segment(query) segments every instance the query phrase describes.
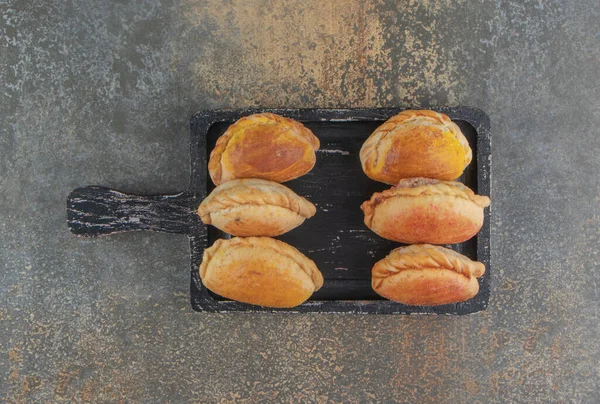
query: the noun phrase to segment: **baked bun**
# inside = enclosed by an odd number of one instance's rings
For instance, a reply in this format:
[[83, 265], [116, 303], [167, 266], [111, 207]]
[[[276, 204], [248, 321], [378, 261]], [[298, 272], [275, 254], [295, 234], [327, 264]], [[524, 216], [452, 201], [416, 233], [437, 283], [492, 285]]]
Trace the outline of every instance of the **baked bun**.
[[364, 213], [364, 222], [370, 229], [383, 238], [409, 244], [423, 243], [440, 244], [451, 244], [463, 242], [475, 236], [483, 225], [484, 215], [483, 209], [490, 205], [490, 199], [486, 196], [477, 195], [461, 183], [420, 178], [400, 180], [398, 185], [382, 192], [373, 194], [370, 200], [363, 203], [361, 207]]
[[212, 291], [224, 297], [241, 302], [273, 308], [289, 308], [301, 304], [323, 285], [323, 277], [313, 262], [293, 247], [281, 241], [266, 237], [250, 237], [246, 238], [219, 239], [209, 248], [205, 250], [200, 268], [200, 276], [205, 286]]
[[485, 270], [484, 264], [474, 261], [452, 250], [437, 246], [422, 244], [398, 248], [394, 250], [386, 257], [375, 264], [372, 270], [372, 288], [380, 295], [391, 300], [410, 305], [416, 305], [431, 306], [465, 301], [475, 296], [479, 290], [478, 278], [484, 274]]
[[316, 159], [315, 151], [319, 149], [319, 140], [311, 131], [299, 122], [271, 113], [261, 113], [244, 117], [233, 123], [217, 141], [215, 147], [211, 153], [208, 165], [209, 172], [213, 182], [217, 185], [236, 178], [260, 178], [277, 182], [285, 182], [303, 175], [310, 171], [314, 166]]
[[260, 179], [236, 179], [225, 183], [214, 189], [208, 197], [203, 200], [199, 207], [198, 212], [204, 224], [212, 225], [227, 233], [236, 236], [278, 236], [302, 224], [306, 218], [313, 217], [317, 210], [314, 205], [285, 186], [274, 182]]
[[443, 180], [454, 180], [458, 178], [472, 159], [472, 151], [467, 140], [457, 125], [451, 121], [449, 117], [443, 114], [427, 110], [406, 110], [392, 117], [376, 129], [364, 143], [360, 152], [360, 157], [363, 170], [368, 177], [374, 180], [390, 184], [395, 184], [403, 178], [421, 177], [433, 178]]

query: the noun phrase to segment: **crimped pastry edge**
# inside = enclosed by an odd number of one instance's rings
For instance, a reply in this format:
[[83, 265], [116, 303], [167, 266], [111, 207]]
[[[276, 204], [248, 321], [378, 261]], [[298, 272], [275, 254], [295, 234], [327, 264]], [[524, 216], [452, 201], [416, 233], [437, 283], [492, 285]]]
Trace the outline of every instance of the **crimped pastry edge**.
[[[384, 258], [376, 263], [373, 268], [372, 279], [384, 279], [395, 275], [404, 270], [431, 269], [444, 269], [453, 271], [468, 278], [473, 277], [480, 278], [485, 272], [485, 267], [483, 263], [471, 260], [467, 257], [455, 251], [440, 246], [436, 246], [428, 244], [416, 244], [394, 249]], [[385, 264], [385, 268], [380, 267]]]
[[201, 203], [198, 208], [198, 212], [204, 224], [211, 224], [211, 214], [229, 209], [234, 207], [248, 205], [263, 206], [268, 205], [280, 207], [287, 209], [305, 218], [311, 218], [316, 212], [316, 207], [304, 197], [298, 195], [292, 190], [284, 185], [271, 181], [260, 179], [235, 179], [226, 182], [215, 188]]
[[372, 216], [376, 207], [389, 199], [397, 197], [414, 197], [438, 195], [460, 198], [473, 202], [479, 207], [484, 208], [490, 205], [490, 201], [489, 197], [475, 194], [472, 190], [460, 182], [452, 181], [447, 181], [416, 177], [417, 178], [404, 179], [390, 189], [374, 193], [368, 201], [363, 202], [361, 208], [366, 216]]

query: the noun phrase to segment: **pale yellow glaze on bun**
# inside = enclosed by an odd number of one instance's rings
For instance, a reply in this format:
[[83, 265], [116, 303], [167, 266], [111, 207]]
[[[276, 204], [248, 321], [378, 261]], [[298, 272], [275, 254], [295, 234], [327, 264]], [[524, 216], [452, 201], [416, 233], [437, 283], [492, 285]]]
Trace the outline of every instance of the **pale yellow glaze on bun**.
[[423, 177], [445, 180], [454, 180], [460, 176], [472, 158], [472, 152], [467, 140], [457, 125], [446, 115], [428, 110], [406, 110], [390, 118], [373, 132], [363, 145], [360, 152], [360, 158], [363, 170], [367, 176], [374, 180], [394, 185], [404, 178]]

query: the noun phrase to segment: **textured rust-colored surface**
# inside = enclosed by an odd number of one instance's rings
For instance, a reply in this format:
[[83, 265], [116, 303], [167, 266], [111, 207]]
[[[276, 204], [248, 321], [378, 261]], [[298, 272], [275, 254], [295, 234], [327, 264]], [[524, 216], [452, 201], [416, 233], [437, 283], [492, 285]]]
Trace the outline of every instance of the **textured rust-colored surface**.
[[[303, 2], [147, 0], [136, 2], [53, 2], [8, 0], [0, 5], [0, 173], [0, 400], [8, 402], [135, 402], [139, 401], [254, 402], [587, 402], [600, 402], [598, 324], [600, 166], [596, 151], [600, 149], [597, 68], [600, 58], [600, 12], [595, 1], [453, 1]], [[277, 315], [201, 315], [188, 308], [187, 238], [164, 234], [123, 234], [97, 240], [78, 240], [67, 233], [64, 214], [65, 196], [76, 186], [95, 183], [134, 193], [172, 193], [186, 188], [188, 177], [188, 119], [200, 108], [261, 106], [292, 107], [455, 105], [479, 106], [491, 115], [493, 130], [493, 261], [492, 298], [488, 311], [468, 317], [321, 316]]]
[[[445, 105], [459, 103], [459, 93], [455, 90], [469, 78], [459, 72], [461, 66], [459, 42], [471, 35], [489, 34], [489, 28], [484, 21], [486, 10], [480, 5], [469, 7], [465, 1], [451, 2], [433, 2], [405, 1], [398, 3], [352, 1], [310, 2], [303, 1], [275, 2], [239, 1], [232, 7], [216, 7], [214, 2], [184, 0], [179, 11], [182, 23], [188, 25], [184, 33], [199, 41], [203, 35], [211, 39], [189, 55], [190, 42], [180, 41], [175, 45], [178, 54], [174, 63], [185, 61], [190, 77], [202, 77], [190, 83], [194, 90], [220, 105], [239, 107], [256, 106], [271, 107], [290, 106], [351, 107], [366, 107], [396, 105], [400, 101], [406, 104]], [[464, 16], [472, 25], [464, 25], [458, 34], [452, 22], [459, 23]], [[456, 40], [456, 45], [446, 47], [448, 40]]]

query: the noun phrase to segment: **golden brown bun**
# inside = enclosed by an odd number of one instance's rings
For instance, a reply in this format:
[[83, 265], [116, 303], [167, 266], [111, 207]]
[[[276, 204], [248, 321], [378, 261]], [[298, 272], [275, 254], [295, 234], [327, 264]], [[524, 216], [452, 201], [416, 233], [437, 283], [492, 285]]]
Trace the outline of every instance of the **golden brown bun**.
[[448, 181], [441, 181], [422, 178], [414, 178], [400, 181], [397, 186], [385, 191], [373, 194], [370, 200], [363, 203], [361, 207], [365, 215], [364, 222], [374, 232], [384, 238], [408, 244], [422, 243], [443, 244], [451, 244], [463, 242], [473, 237], [482, 227], [484, 218], [483, 209], [490, 205], [490, 199], [485, 196], [479, 196], [461, 183]]
[[299, 122], [270, 113], [262, 113], [243, 117], [230, 126], [226, 131], [217, 141], [215, 147], [211, 153], [208, 165], [209, 172], [213, 182], [217, 185], [236, 178], [260, 178], [277, 182], [285, 182], [303, 175], [310, 171], [314, 166], [316, 159], [315, 151], [319, 149], [319, 140], [311, 131]]
[[391, 300], [406, 304], [431, 306], [465, 301], [475, 296], [479, 290], [478, 278], [484, 274], [485, 270], [484, 264], [474, 261], [452, 250], [437, 246], [423, 244], [397, 248], [386, 257], [375, 264], [372, 270], [372, 287], [380, 295]]
[[212, 291], [224, 297], [241, 302], [275, 308], [289, 308], [301, 304], [323, 285], [323, 277], [313, 262], [293, 247], [281, 241], [266, 237], [250, 237], [248, 238], [233, 238], [229, 240], [219, 239], [209, 248], [205, 250], [200, 268], [200, 276], [205, 286]]
[[302, 224], [306, 218], [313, 217], [317, 210], [314, 205], [285, 186], [274, 182], [260, 179], [236, 179], [225, 183], [215, 188], [207, 198], [199, 206], [198, 213], [205, 224], [211, 224], [225, 232], [237, 236], [275, 236], [280, 235]]
[[424, 177], [445, 180], [453, 180], [459, 177], [472, 159], [472, 152], [467, 140], [457, 125], [452, 122], [448, 116], [430, 110], [406, 110], [392, 117], [376, 129], [364, 143], [360, 152], [360, 157], [363, 170], [367, 176], [374, 180], [390, 184], [395, 184], [403, 178]]

